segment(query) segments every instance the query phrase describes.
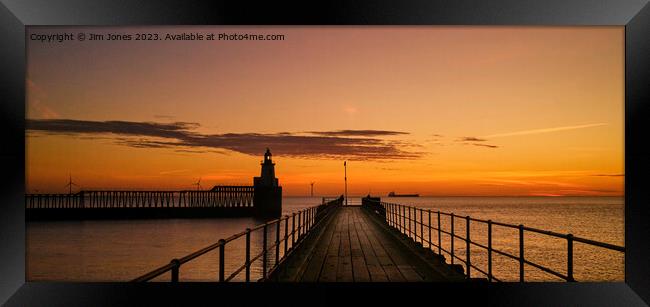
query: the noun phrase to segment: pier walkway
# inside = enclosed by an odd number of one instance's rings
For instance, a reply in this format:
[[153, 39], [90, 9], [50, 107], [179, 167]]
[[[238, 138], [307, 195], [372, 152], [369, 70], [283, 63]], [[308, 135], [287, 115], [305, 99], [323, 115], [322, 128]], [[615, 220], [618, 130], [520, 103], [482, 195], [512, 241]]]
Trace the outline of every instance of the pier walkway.
[[461, 281], [466, 280], [463, 275], [437, 259], [425, 256], [425, 250], [413, 244], [411, 240], [407, 240], [388, 228], [369, 212], [360, 206], [342, 206], [318, 229], [315, 229], [300, 247], [269, 276], [269, 281], [296, 282], [407, 282], [430, 281]]
[[[381, 202], [379, 198], [364, 197], [360, 205], [344, 205], [344, 196], [325, 201], [321, 204], [286, 215], [246, 230], [180, 258], [173, 259], [168, 263], [134, 279], [138, 282], [166, 279], [165, 275], [171, 277], [171, 282], [180, 282], [181, 268], [185, 268], [187, 263], [203, 255], [218, 251], [218, 275], [215, 279], [220, 282], [236, 281], [285, 282], [417, 282], [508, 281], [493, 275], [493, 256], [506, 257], [518, 262], [518, 281], [526, 282], [525, 265], [566, 281], [575, 282], [573, 264], [574, 242], [624, 254], [625, 247], [541, 229], [480, 219], [417, 207]], [[560, 239], [566, 248], [566, 270], [551, 268], [548, 263], [533, 262], [525, 257], [525, 238], [531, 234]], [[519, 245], [514, 252], [492, 247], [493, 228], [516, 230]], [[244, 259], [238, 259], [230, 252], [226, 253], [226, 245], [230, 246], [239, 240], [239, 248], [244, 248]], [[471, 261], [478, 248], [485, 250], [487, 263], [480, 266], [481, 261]], [[480, 233], [472, 235], [472, 224], [488, 228], [483, 242], [479, 240]], [[226, 270], [225, 259], [233, 259], [242, 264]], [[443, 247], [442, 236], [448, 236], [450, 245]], [[250, 244], [253, 236], [262, 244]], [[456, 224], [460, 224], [465, 230], [458, 231]]]

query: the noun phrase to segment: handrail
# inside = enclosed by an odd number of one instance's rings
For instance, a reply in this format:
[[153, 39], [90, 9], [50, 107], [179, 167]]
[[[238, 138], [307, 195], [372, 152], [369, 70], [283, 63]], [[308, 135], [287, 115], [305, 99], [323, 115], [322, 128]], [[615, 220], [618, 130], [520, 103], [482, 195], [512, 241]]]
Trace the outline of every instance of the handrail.
[[[218, 249], [220, 254], [219, 261], [219, 282], [229, 281], [245, 270], [246, 272], [246, 282], [250, 282], [250, 268], [252, 263], [261, 258], [262, 258], [262, 280], [267, 279], [267, 274], [273, 271], [277, 266], [306, 236], [312, 229], [322, 221], [324, 216], [328, 215], [334, 208], [342, 205], [343, 197], [338, 198], [321, 205], [304, 209], [293, 213], [256, 226], [243, 231], [198, 250], [183, 257], [173, 259], [167, 264], [157, 268], [132, 280], [132, 282], [144, 282], [149, 281], [167, 272], [171, 272], [171, 282], [179, 282], [179, 270], [182, 265], [211, 251]], [[224, 264], [225, 247], [228, 243], [245, 236], [246, 238], [246, 259], [244, 264], [236, 269], [226, 279], [225, 275]], [[250, 237], [251, 233], [262, 229], [264, 233], [263, 244], [261, 252], [251, 258], [250, 247]], [[275, 249], [275, 265], [269, 270], [267, 270], [267, 254], [273, 249]], [[276, 225], [276, 239], [272, 244], [267, 244], [268, 236], [268, 228]], [[284, 237], [280, 238], [280, 230], [282, 221], [285, 223]], [[280, 243], [284, 243], [284, 253], [280, 259], [279, 255]], [[292, 221], [292, 225], [291, 232], [288, 232], [288, 227], [290, 216]], [[291, 247], [289, 248], [289, 241], [291, 241]], [[296, 223], [296, 215], [299, 221]]]
[[82, 190], [76, 193], [54, 194], [25, 194], [25, 209], [79, 209], [112, 208], [169, 208], [192, 207], [252, 207], [254, 198], [254, 186], [216, 186], [209, 190]]
[[[577, 242], [619, 252], [625, 253], [625, 247], [566, 234], [529, 227], [475, 218], [468, 216], [461, 216], [445, 212], [392, 203], [382, 202], [375, 199], [363, 198], [363, 206], [384, 217], [388, 225], [412, 238], [417, 243], [419, 238], [422, 246], [427, 243], [429, 249], [437, 248], [440, 255], [443, 251], [450, 256], [450, 262], [454, 265], [454, 258], [465, 264], [466, 277], [471, 278], [471, 268], [487, 276], [489, 281], [501, 281], [492, 275], [492, 253], [507, 257], [514, 260], [519, 261], [519, 280], [524, 282], [524, 265], [529, 265], [542, 271], [570, 282], [575, 282], [573, 275], [573, 243]], [[567, 273], [563, 274], [541, 264], [533, 262], [524, 257], [524, 244], [525, 232], [535, 233], [567, 240]], [[519, 255], [513, 255], [492, 247], [492, 226], [498, 226], [519, 230]], [[472, 221], [488, 225], [487, 237], [487, 246], [471, 240], [470, 225]], [[478, 267], [471, 262], [471, 245], [487, 250], [488, 254], [488, 264], [487, 272], [483, 269]], [[454, 254], [454, 241], [456, 238], [466, 242], [465, 260]], [[459, 236], [454, 230], [454, 218], [464, 219], [466, 228], [465, 233], [466, 237]], [[451, 247], [448, 251], [442, 247], [442, 233], [451, 237], [450, 243]], [[441, 226], [441, 216], [450, 217], [450, 231], [444, 230]], [[438, 232], [438, 240], [437, 244], [432, 241], [432, 229]], [[431, 222], [431, 216], [437, 216], [437, 228]], [[429, 235], [428, 239], [424, 239], [424, 230], [426, 226]], [[424, 223], [423, 213], [427, 212], [428, 224]], [[416, 219], [418, 210], [420, 219]]]

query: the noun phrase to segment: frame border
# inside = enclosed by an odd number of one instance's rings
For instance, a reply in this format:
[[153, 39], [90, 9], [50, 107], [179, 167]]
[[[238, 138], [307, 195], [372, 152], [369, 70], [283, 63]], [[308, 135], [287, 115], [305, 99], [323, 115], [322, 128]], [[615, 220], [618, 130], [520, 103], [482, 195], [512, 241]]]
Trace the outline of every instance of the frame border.
[[[86, 306], [160, 304], [164, 305], [209, 302], [219, 303], [223, 298], [239, 298], [244, 302], [277, 300], [278, 304], [288, 302], [339, 304], [344, 297], [347, 303], [385, 303], [404, 304], [406, 297], [434, 302], [441, 298], [457, 298], [458, 302], [505, 306], [516, 305], [537, 306], [568, 305], [611, 306], [617, 305], [638, 306], [650, 305], [650, 245], [647, 240], [650, 236], [648, 194], [645, 190], [646, 174], [650, 173], [650, 150], [645, 149], [644, 131], [650, 131], [649, 79], [650, 69], [650, 7], [647, 0], [558, 1], [510, 0], [488, 1], [401, 1], [307, 2], [292, 4], [271, 2], [253, 3], [200, 2], [190, 4], [180, 0], [143, 1], [75, 0], [49, 1], [41, 0], [0, 0], [0, 95], [2, 99], [0, 117], [3, 144], [0, 148], [0, 162], [3, 174], [0, 196], [0, 301], [10, 306], [45, 305]], [[66, 26], [175, 25], [512, 25], [533, 26], [620, 25], [625, 29], [625, 282], [580, 283], [430, 284], [245, 284], [184, 283], [174, 286], [164, 283], [137, 285], [122, 283], [63, 283], [25, 282], [25, 218], [24, 214], [25, 166], [25, 117], [26, 27], [36, 25]]]

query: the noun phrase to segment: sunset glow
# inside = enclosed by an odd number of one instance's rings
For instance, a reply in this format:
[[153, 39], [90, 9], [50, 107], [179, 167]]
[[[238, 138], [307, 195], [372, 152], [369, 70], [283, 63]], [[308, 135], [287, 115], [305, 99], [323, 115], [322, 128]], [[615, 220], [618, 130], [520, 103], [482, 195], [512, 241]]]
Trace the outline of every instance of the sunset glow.
[[[65, 193], [69, 175], [81, 189], [191, 189], [199, 177], [204, 189], [217, 185], [251, 185], [253, 176], [259, 176], [261, 158], [267, 146], [272, 150], [277, 176], [286, 196], [310, 195], [310, 182], [315, 182], [314, 195], [327, 196], [343, 194], [343, 161], [347, 161], [349, 195], [415, 193], [425, 196], [461, 195], [500, 196], [611, 196], [624, 194], [624, 27], [251, 27], [146, 27], [149, 32], [238, 32], [286, 35], [284, 41], [242, 41], [68, 42], [54, 45], [31, 40], [28, 45], [26, 159], [27, 193]], [[140, 27], [101, 28], [92, 30], [99, 33], [138, 33]], [[61, 28], [31, 27], [29, 33], [50, 33]]]

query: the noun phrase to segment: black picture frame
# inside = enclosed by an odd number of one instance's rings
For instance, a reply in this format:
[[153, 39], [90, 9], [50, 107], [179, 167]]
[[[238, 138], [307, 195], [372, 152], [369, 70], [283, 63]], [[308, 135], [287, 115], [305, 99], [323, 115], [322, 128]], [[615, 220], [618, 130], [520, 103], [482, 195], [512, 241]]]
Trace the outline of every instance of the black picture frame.
[[[36, 0], [2, 0], [0, 7], [0, 118], [2, 141], [0, 148], [1, 179], [0, 195], [0, 301], [10, 306], [64, 306], [187, 305], [200, 302], [205, 305], [234, 304], [249, 304], [254, 301], [271, 305], [373, 304], [380, 303], [393, 305], [451, 302], [506, 306], [642, 306], [650, 304], [650, 252], [649, 199], [646, 187], [646, 174], [650, 174], [650, 153], [644, 145], [650, 126], [649, 64], [650, 42], [650, 7], [645, 0], [561, 1], [557, 0], [441, 1], [305, 1], [300, 4], [271, 2], [255, 3], [240, 1], [189, 2], [178, 0], [143, 1], [71, 0], [52, 1]], [[349, 285], [329, 284], [247, 284], [184, 283], [177, 285], [165, 283], [141, 284], [117, 283], [58, 283], [26, 282], [24, 194], [25, 190], [25, 117], [26, 25], [193, 25], [541, 25], [567, 26], [612, 25], [625, 25], [625, 282], [577, 283], [514, 283], [370, 284]]]

